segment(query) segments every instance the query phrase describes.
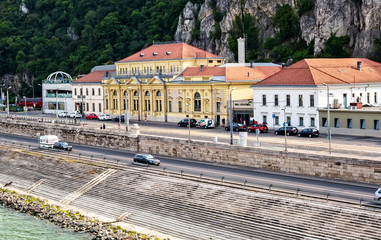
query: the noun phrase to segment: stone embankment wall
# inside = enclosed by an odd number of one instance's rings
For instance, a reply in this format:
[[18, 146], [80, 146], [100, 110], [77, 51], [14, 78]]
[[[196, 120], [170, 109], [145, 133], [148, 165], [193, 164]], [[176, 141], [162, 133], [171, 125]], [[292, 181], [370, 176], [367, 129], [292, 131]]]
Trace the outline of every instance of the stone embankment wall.
[[164, 137], [140, 135], [137, 139], [129, 137], [124, 133], [112, 133], [102, 130], [94, 130], [78, 129], [74, 127], [66, 126], [43, 125], [31, 123], [26, 124], [21, 122], [2, 120], [0, 123], [0, 131], [9, 133], [36, 137], [37, 142], [36, 134], [38, 131], [41, 135], [52, 134], [57, 135], [61, 139], [71, 142], [89, 145], [123, 149], [132, 151], [141, 152], [212, 162], [257, 168], [274, 171], [320, 177], [375, 184], [381, 184], [381, 164], [377, 161], [329, 156], [318, 155], [299, 153], [286, 153], [282, 151], [277, 151], [246, 147], [234, 146], [209, 142], [194, 141], [190, 144], [184, 139], [176, 139]]

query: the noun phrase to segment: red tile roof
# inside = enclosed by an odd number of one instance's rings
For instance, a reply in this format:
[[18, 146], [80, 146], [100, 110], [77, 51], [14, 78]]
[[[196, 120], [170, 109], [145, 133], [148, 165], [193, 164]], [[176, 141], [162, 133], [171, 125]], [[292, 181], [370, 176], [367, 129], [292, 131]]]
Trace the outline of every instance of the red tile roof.
[[204, 67], [204, 71], [200, 71], [200, 67], [190, 67], [186, 68], [180, 76], [184, 77], [201, 76], [225, 76], [225, 81], [237, 81], [246, 80], [248, 81], [261, 80], [278, 72], [281, 70], [281, 67], [265, 66], [267, 67], [257, 67], [253, 68], [249, 67]]
[[153, 45], [117, 62], [131, 62], [142, 61], [163, 60], [175, 59], [198, 58], [223, 58], [216, 55], [203, 50], [192, 46], [185, 43], [175, 43], [171, 44], [165, 44]]
[[[362, 83], [381, 82], [381, 64], [365, 58], [346, 58], [342, 59], [305, 59], [298, 62], [263, 80], [254, 86], [275, 85], [322, 85], [323, 83], [330, 84], [341, 84]], [[362, 71], [357, 70], [357, 62], [362, 62]]]
[[116, 72], [113, 70], [106, 70], [102, 71], [94, 71], [72, 82], [75, 83], [101, 83], [103, 78], [104, 77], [106, 72], [109, 72], [109, 76], [110, 75], [114, 72]]

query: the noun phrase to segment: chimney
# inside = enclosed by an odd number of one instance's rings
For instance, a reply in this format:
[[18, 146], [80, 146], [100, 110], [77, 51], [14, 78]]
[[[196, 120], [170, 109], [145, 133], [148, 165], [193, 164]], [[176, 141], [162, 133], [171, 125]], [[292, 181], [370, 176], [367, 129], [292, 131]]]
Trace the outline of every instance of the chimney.
[[286, 68], [285, 67], [285, 63], [282, 63], [282, 69]]
[[201, 73], [204, 69], [204, 65], [200, 65], [200, 71]]
[[358, 69], [361, 73], [362, 69], [362, 61], [358, 61], [357, 64], [357, 71]]
[[236, 41], [238, 41], [238, 63], [245, 63], [245, 40], [244, 38], [240, 38]]
[[250, 67], [254, 69], [254, 62], [252, 61], [250, 61]]

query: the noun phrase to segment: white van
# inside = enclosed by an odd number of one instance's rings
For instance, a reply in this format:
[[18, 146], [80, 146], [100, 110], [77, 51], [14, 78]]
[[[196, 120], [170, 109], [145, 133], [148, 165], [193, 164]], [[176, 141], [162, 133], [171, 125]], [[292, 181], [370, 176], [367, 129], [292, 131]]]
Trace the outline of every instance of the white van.
[[40, 136], [40, 140], [39, 147], [53, 148], [54, 144], [59, 141], [57, 136], [53, 135], [46, 135], [44, 136]]

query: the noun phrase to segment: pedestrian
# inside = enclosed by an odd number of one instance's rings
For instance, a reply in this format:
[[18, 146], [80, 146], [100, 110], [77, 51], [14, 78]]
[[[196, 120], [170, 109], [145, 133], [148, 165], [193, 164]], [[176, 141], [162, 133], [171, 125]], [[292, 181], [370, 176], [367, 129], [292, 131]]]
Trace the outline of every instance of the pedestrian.
[[103, 122], [103, 129], [106, 129], [106, 126]]
[[246, 125], [246, 121], [244, 119], [243, 124], [245, 127]]

